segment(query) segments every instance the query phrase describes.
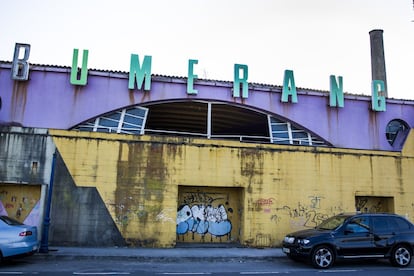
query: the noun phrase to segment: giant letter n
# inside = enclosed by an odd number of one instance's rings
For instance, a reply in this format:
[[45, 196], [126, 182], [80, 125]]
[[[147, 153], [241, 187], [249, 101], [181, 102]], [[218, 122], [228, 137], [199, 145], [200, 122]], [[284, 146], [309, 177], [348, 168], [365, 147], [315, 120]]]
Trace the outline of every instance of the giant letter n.
[[332, 107], [336, 107], [336, 106], [340, 107], [344, 107], [344, 103], [343, 86], [343, 80], [342, 76], [338, 76], [338, 84], [334, 75], [330, 75], [330, 106]]

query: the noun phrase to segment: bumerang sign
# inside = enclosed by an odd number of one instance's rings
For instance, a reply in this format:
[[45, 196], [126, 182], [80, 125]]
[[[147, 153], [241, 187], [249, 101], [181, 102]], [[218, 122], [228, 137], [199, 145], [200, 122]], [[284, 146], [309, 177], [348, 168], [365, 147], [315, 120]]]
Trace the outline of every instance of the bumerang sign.
[[[136, 87], [140, 90], [144, 84], [143, 91], [151, 91], [151, 70], [152, 56], [144, 56], [142, 65], [138, 54], [131, 54], [128, 88], [132, 90]], [[29, 66], [30, 44], [24, 44], [16, 43], [13, 60], [12, 71], [12, 79], [19, 81], [27, 81], [29, 78]], [[83, 86], [87, 85], [88, 75], [88, 69], [87, 67], [89, 50], [83, 50], [82, 61], [82, 66], [78, 69], [79, 54], [79, 50], [74, 48], [73, 53], [70, 82], [73, 85]], [[234, 64], [233, 97], [237, 98], [241, 97], [247, 99], [249, 95], [248, 84], [248, 66], [241, 64]], [[373, 111], [386, 111], [385, 85], [383, 80], [373, 80], [371, 87], [372, 91], [371, 100], [371, 106]], [[329, 78], [330, 84], [330, 107], [344, 107], [343, 78], [340, 76], [331, 75]], [[298, 100], [293, 70], [285, 70], [284, 74], [282, 91], [281, 102], [286, 102], [297, 103]], [[191, 59], [188, 62], [187, 89], [187, 94], [197, 95], [198, 91], [194, 87], [194, 83], [198, 76], [194, 73], [194, 69], [199, 60]]]

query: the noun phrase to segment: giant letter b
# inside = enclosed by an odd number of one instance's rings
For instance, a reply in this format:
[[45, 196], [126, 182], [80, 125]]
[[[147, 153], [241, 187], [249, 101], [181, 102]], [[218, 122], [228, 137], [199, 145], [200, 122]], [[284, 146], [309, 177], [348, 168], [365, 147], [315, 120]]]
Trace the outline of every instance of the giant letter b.
[[[28, 60], [30, 53], [30, 44], [24, 44], [16, 43], [15, 46], [12, 68], [12, 79], [21, 81], [25, 81], [28, 80], [29, 72], [29, 65]], [[21, 48], [24, 48], [24, 55], [20, 60], [19, 56]]]

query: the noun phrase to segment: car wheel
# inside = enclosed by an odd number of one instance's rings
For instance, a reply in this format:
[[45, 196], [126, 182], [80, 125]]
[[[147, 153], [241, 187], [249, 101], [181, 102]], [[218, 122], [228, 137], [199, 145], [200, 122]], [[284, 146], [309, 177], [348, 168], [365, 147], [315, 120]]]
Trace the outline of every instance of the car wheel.
[[393, 249], [391, 257], [391, 263], [396, 266], [403, 267], [410, 265], [412, 257], [412, 254], [408, 247], [404, 245], [398, 245]]
[[334, 262], [335, 258], [334, 252], [333, 251], [330, 247], [326, 246], [319, 246], [312, 251], [311, 257], [311, 261], [312, 265], [316, 268], [328, 268], [332, 266]]

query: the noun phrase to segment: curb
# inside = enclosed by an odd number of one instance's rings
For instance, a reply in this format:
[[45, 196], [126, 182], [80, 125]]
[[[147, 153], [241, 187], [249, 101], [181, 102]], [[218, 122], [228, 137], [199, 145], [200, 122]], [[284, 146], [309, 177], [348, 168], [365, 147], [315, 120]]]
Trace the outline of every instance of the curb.
[[117, 248], [86, 248], [62, 247], [57, 249], [51, 249], [46, 253], [36, 253], [31, 257], [40, 260], [107, 260], [124, 260], [139, 262], [181, 262], [185, 261], [208, 262], [232, 262], [255, 261], [272, 261], [286, 256], [281, 249], [244, 249], [202, 248], [156, 249], [139, 249]]
[[233, 262], [256, 261], [270, 261], [278, 259], [284, 256], [275, 256], [257, 257], [245, 256], [237, 257], [233, 256], [227, 257], [191, 257], [187, 256], [179, 257], [164, 257], [162, 256], [158, 257], [150, 256], [152, 257], [138, 256], [114, 256], [108, 255], [108, 256], [72, 255], [42, 255], [36, 254], [31, 258], [42, 260], [56, 261], [57, 260], [111, 260], [124, 261], [147, 262], [163, 262], [167, 263], [188, 261], [189, 262]]

